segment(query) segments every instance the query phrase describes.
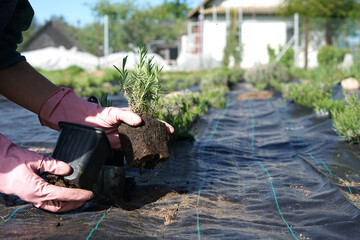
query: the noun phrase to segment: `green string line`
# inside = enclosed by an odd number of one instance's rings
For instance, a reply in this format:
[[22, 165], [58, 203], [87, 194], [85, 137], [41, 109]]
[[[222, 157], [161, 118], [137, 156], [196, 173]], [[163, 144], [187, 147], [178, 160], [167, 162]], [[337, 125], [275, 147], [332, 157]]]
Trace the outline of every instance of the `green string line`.
[[[278, 211], [283, 221], [284, 222], [294, 238], [297, 240], [299, 240], [298, 239], [290, 226], [285, 219], [280, 209], [275, 190], [272, 183], [271, 176], [268, 171], [259, 160], [258, 162], [262, 168], [267, 174], [270, 182], [270, 184], [273, 194], [277, 208]], [[252, 105], [252, 101], [250, 100], [248, 101], [249, 105], [249, 108], [251, 113], [252, 121], [252, 138], [251, 145], [252, 151], [254, 154], [254, 149], [255, 131], [255, 118]]]
[[86, 239], [86, 240], [90, 239], [90, 238], [93, 233], [98, 227], [101, 222], [102, 222], [105, 217], [109, 212], [111, 208], [111, 206], [103, 215], [102, 217], [96, 225], [92, 230]]
[[25, 206], [18, 207], [8, 218], [1, 222], [0, 221], [0, 225], [1, 225], [10, 220], [16, 212], [23, 208], [27, 206], [28, 205], [23, 205]]
[[[329, 173], [332, 176], [337, 180], [338, 180], [341, 185], [342, 181], [335, 175], [332, 172], [325, 163], [325, 162], [321, 162], [321, 163], [310, 153], [307, 154], [317, 163], [321, 165], [322, 164]], [[293, 124], [287, 116], [283, 108], [280, 108], [281, 111], [284, 117], [289, 124], [292, 130], [292, 131], [296, 137], [300, 140], [301, 140], [300, 136], [299, 136], [294, 128]], [[353, 195], [351, 189], [349, 185], [349, 191], [350, 195]], [[355, 199], [354, 200], [360, 208], [360, 203]], [[305, 146], [302, 147], [305, 148]]]
[[[214, 127], [213, 131], [210, 137], [200, 146], [201, 152], [201, 163], [200, 165], [204, 163], [204, 148], [207, 143], [212, 140], [217, 130], [220, 120], [224, 117], [228, 110], [228, 108], [230, 101], [228, 101], [224, 110], [221, 115], [217, 120]], [[201, 238], [200, 227], [199, 212], [199, 208], [198, 210], [200, 200], [201, 192], [202, 189], [204, 184], [207, 171], [207, 170], [206, 166], [204, 166], [202, 179], [200, 185], [198, 193], [196, 207], [197, 219], [197, 223], [198, 239], [200, 240]]]
[[271, 187], [276, 204], [278, 211], [283, 221], [286, 225], [289, 230], [293, 236], [294, 238], [298, 240], [298, 239], [294, 233], [292, 229], [287, 222], [283, 216], [283, 215], [280, 209], [277, 198], [273, 185], [271, 178], [271, 176], [268, 171], [263, 165], [261, 162], [258, 162], [260, 165], [264, 170], [267, 174], [270, 182]]

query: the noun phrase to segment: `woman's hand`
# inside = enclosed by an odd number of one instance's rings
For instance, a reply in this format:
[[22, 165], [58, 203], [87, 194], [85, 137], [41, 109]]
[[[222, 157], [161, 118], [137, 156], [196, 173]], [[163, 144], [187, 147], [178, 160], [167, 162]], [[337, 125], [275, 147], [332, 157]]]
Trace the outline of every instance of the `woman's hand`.
[[[120, 122], [124, 122], [129, 125], [134, 126], [139, 125], [142, 121], [140, 117], [128, 108], [124, 108], [108, 107], [104, 108], [95, 103], [89, 102], [82, 99], [77, 96], [72, 89], [64, 88], [60, 88], [46, 99], [42, 105], [39, 112], [39, 119], [42, 125], [47, 126], [53, 129], [59, 130], [58, 122], [63, 121], [71, 122], [86, 125], [103, 129], [106, 133], [113, 149], [120, 149], [121, 147], [117, 129]], [[164, 122], [168, 132], [170, 134], [174, 132], [174, 128], [169, 124]]]
[[39, 176], [40, 170], [57, 175], [68, 175], [71, 171], [71, 167], [64, 162], [48, 158], [40, 154], [23, 149], [14, 144], [0, 134], [0, 192], [7, 194], [12, 194], [16, 195], [25, 201], [32, 203], [35, 207], [54, 212], [62, 212], [71, 210], [80, 207], [93, 197], [93, 192], [81, 189], [67, 188], [59, 187], [48, 183]]

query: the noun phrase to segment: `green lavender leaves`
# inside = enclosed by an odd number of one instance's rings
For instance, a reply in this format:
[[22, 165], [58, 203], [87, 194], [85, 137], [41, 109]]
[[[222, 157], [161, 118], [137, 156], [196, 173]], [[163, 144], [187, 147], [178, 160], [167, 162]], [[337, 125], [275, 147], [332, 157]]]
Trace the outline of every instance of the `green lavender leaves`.
[[121, 70], [114, 66], [118, 70], [120, 74], [119, 82], [120, 88], [124, 96], [128, 102], [130, 107], [135, 113], [140, 114], [144, 113], [153, 114], [158, 101], [161, 94], [164, 93], [164, 89], [161, 86], [159, 80], [159, 73], [163, 70], [160, 68], [153, 61], [155, 57], [147, 58], [147, 50], [143, 48], [138, 48], [139, 63], [135, 67], [135, 71], [129, 72], [126, 68], [127, 56], [123, 60], [122, 68]]

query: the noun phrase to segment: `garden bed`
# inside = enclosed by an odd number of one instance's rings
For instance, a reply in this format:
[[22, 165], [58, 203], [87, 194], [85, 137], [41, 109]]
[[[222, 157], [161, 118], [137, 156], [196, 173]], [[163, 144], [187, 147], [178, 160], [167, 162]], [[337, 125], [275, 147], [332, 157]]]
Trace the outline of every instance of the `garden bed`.
[[[340, 83], [345, 86], [345, 84], [342, 84], [345, 79], [349, 80], [348, 76], [359, 76], [359, 65], [360, 61], [356, 61], [354, 65], [348, 69], [341, 69], [339, 65], [335, 63], [308, 70], [297, 68], [290, 68], [274, 63], [256, 66], [251, 69], [247, 72], [246, 79], [260, 89], [266, 88], [275, 90], [280, 92], [284, 98], [290, 99], [297, 104], [314, 109], [315, 113], [329, 116], [333, 121], [333, 125], [336, 132], [347, 141], [351, 144], [360, 143], [360, 114], [359, 89], [341, 89]], [[351, 78], [352, 81], [359, 85], [358, 80]]]
[[[95, 199], [76, 211], [64, 214], [55, 214], [42, 211], [9, 196], [0, 195], [0, 237], [10, 239], [31, 237], [37, 239], [54, 239], [60, 237], [66, 239], [191, 239], [195, 238], [236, 239], [343, 239], [356, 238], [360, 233], [360, 178], [358, 174], [360, 169], [359, 148], [355, 145], [349, 145], [335, 134], [330, 118], [315, 115], [310, 108], [300, 106], [282, 98], [277, 94], [267, 99], [258, 99], [250, 98], [238, 100], [237, 97], [254, 90], [246, 86], [241, 85], [226, 95], [226, 105], [223, 109], [209, 108], [206, 114], [201, 116], [193, 128], [194, 141], [174, 141], [169, 144], [170, 158], [163, 164], [161, 169], [145, 171], [141, 177], [136, 169], [127, 168], [126, 173], [134, 182], [128, 181], [129, 192], [127, 201], [112, 205], [99, 198]], [[22, 129], [23, 136], [19, 138], [17, 130], [11, 128], [13, 121], [8, 114], [1, 115], [0, 128], [5, 130], [4, 135], [27, 148], [49, 149], [56, 139], [52, 132], [42, 131], [35, 116], [13, 104], [0, 104], [0, 110], [5, 113], [16, 112], [17, 119], [27, 119], [19, 122], [17, 129]], [[33, 133], [37, 133], [35, 141]]]

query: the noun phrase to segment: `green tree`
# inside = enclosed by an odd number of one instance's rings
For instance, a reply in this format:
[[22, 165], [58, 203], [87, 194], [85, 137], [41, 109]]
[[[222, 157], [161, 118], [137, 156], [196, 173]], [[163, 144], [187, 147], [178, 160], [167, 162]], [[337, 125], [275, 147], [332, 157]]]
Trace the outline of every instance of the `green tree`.
[[231, 21], [229, 26], [228, 27], [226, 43], [226, 45], [224, 49], [224, 53], [223, 60], [222, 59], [223, 66], [228, 66], [230, 62], [230, 58], [233, 57], [235, 66], [239, 66], [240, 63], [242, 59], [242, 48], [239, 44], [238, 27], [236, 19], [236, 13], [232, 12], [231, 13]]
[[187, 2], [186, 0], [180, 1], [182, 0], [176, 0], [170, 1], [164, 0], [163, 4], [161, 5], [166, 9], [164, 9], [172, 18], [177, 19], [186, 19], [187, 12], [190, 10], [187, 4]]
[[130, 1], [128, 0], [123, 2], [111, 3], [107, 0], [100, 0], [92, 9], [96, 16], [100, 17], [105, 15], [109, 15], [109, 43], [114, 51], [132, 50], [137, 46], [144, 46], [148, 42], [152, 40], [166, 40], [167, 42], [171, 42], [177, 39], [182, 31], [186, 31], [186, 24], [183, 24], [186, 14], [187, 6], [186, 1], [175, 0], [171, 1], [167, 1], [165, 0], [163, 4], [158, 6], [142, 5], [137, 3], [137, 1]]
[[280, 12], [285, 15], [292, 15], [297, 12], [304, 19], [305, 39], [305, 66], [307, 66], [307, 53], [309, 38], [309, 20], [316, 18], [319, 19], [319, 18], [324, 19], [322, 25], [325, 30], [325, 40], [328, 45], [332, 45], [334, 38], [336, 37], [345, 21], [349, 19], [354, 19], [360, 16], [360, 5], [357, 0], [288, 0], [284, 0], [283, 4], [279, 8]]

